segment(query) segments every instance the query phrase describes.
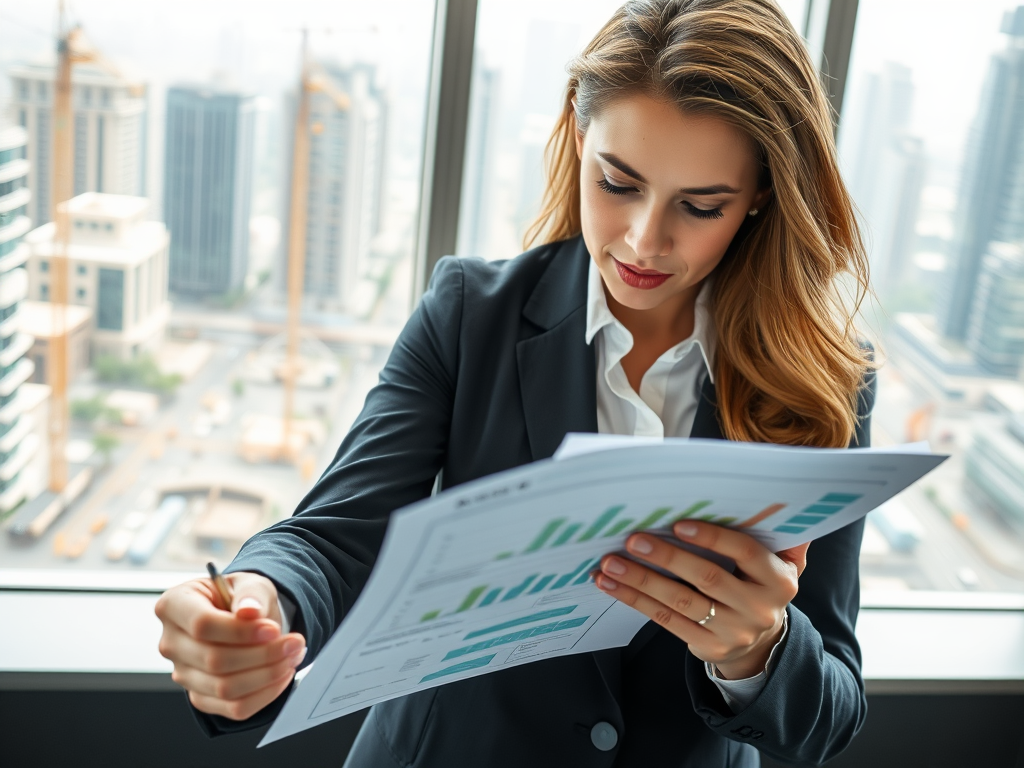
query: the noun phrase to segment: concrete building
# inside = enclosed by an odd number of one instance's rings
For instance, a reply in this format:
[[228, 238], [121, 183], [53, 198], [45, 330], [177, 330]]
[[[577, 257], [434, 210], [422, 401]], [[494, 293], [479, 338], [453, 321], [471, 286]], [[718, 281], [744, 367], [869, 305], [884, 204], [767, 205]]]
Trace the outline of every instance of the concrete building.
[[973, 444], [964, 455], [964, 466], [968, 487], [995, 509], [1010, 523], [1024, 529], [1024, 441], [1024, 419], [1019, 415], [1009, 417], [1006, 430], [980, 430], [975, 433]]
[[975, 297], [984, 258], [991, 241], [1017, 242], [1024, 238], [1024, 5], [1005, 15], [1001, 29], [1007, 36], [1007, 47], [993, 55], [966, 153], [958, 199], [954, 239], [944, 298], [940, 303], [942, 332], [949, 339], [965, 341], [972, 323], [970, 310], [977, 305]]
[[[36, 368], [30, 381], [41, 384], [46, 383], [49, 350], [54, 334], [54, 315], [51, 303], [26, 300], [21, 303], [17, 316], [19, 330], [32, 337], [34, 343], [28, 355]], [[86, 306], [70, 305], [65, 308], [64, 325], [66, 330], [67, 368], [67, 381], [73, 382], [78, 375], [90, 367], [92, 338], [92, 311]]]
[[170, 268], [170, 290], [176, 294], [194, 297], [229, 293], [242, 290], [248, 270], [249, 225], [252, 190], [255, 100], [251, 95], [203, 86], [180, 86], [168, 89], [167, 98], [163, 208], [165, 221], [171, 237]]
[[[373, 238], [380, 232], [383, 197], [387, 107], [384, 93], [378, 85], [374, 68], [367, 65], [341, 67], [327, 63], [321, 66], [337, 88], [349, 97], [348, 109], [340, 109], [328, 94], [312, 94], [310, 105], [310, 143], [304, 286], [304, 294], [317, 309], [348, 311], [362, 305], [358, 293], [361, 278], [367, 274]], [[286, 289], [288, 225], [282, 239], [281, 289]]]
[[40, 494], [48, 480], [46, 438], [49, 387], [27, 384], [34, 371], [34, 364], [26, 357], [34, 340], [18, 329], [20, 309], [27, 292], [27, 277], [24, 265], [29, 255], [29, 247], [23, 240], [30, 227], [28, 209], [31, 198], [26, 182], [30, 169], [27, 153], [27, 134], [23, 128], [0, 126], [0, 514], [7, 512], [23, 500]]
[[[85, 192], [69, 201], [71, 236], [68, 256], [69, 302], [90, 308], [94, 319], [93, 340], [93, 357], [112, 355], [128, 360], [143, 351], [153, 351], [161, 342], [170, 312], [167, 278], [169, 236], [163, 223], [145, 220], [150, 203], [143, 198]], [[48, 301], [50, 297], [50, 261], [52, 257], [55, 225], [51, 222], [30, 232], [26, 238], [31, 251], [28, 266], [28, 293], [33, 301]]]
[[[81, 64], [73, 68], [74, 150], [74, 195], [90, 191], [126, 195], [144, 195], [147, 122], [147, 86], [139, 80], [117, 77], [93, 65]], [[29, 133], [28, 158], [31, 164], [28, 182], [34, 201], [31, 214], [36, 226], [52, 221], [52, 109], [54, 94], [54, 66], [53, 62], [20, 64], [9, 69], [12, 85], [11, 116]]]

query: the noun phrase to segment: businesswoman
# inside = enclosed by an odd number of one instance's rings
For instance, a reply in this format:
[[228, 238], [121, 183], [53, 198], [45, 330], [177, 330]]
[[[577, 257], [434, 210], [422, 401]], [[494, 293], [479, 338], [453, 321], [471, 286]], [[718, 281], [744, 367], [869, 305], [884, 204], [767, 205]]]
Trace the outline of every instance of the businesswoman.
[[[551, 455], [567, 431], [700, 437], [826, 447], [866, 445], [873, 387], [869, 354], [856, 339], [851, 315], [867, 284], [865, 261], [849, 197], [838, 173], [829, 107], [803, 42], [773, 0], [630, 0], [575, 60], [548, 154], [548, 184], [540, 217], [529, 235], [542, 244], [507, 262], [444, 258], [330, 468], [290, 517], [249, 540], [229, 569], [235, 605], [222, 606], [208, 581], [196, 580], [167, 591], [156, 607], [165, 627], [160, 647], [209, 734], [266, 724], [279, 710], [298, 664], [315, 657], [355, 601], [373, 566], [390, 512], [430, 493], [437, 477], [445, 488]], [[736, 560], [734, 574], [657, 537], [635, 533], [626, 544], [630, 557], [605, 556], [595, 584], [652, 619], [628, 647], [543, 661], [454, 683], [375, 706], [367, 718], [347, 763], [352, 766], [754, 766], [760, 751], [785, 761], [817, 765], [844, 749], [866, 714], [855, 626], [861, 522], [802, 547], [774, 555], [745, 534], [702, 523], [680, 523], [674, 534]], [[649, 564], [679, 576], [666, 579]]]

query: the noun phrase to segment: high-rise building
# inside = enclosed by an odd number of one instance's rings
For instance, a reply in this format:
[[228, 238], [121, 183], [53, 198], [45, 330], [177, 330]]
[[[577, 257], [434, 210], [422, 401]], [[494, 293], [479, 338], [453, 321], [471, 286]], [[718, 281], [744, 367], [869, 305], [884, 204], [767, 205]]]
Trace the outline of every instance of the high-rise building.
[[[380, 232], [384, 187], [387, 106], [384, 92], [377, 83], [374, 67], [360, 64], [344, 67], [327, 64], [322, 67], [336, 87], [350, 98], [346, 109], [339, 108], [331, 96], [321, 93], [311, 94], [304, 293], [320, 307], [348, 311], [360, 311], [364, 303], [359, 293], [360, 280], [367, 274], [372, 239]], [[285, 263], [281, 274], [286, 278], [288, 269]], [[286, 231], [281, 241], [288, 243]], [[286, 246], [282, 255], [288, 259]]]
[[1014, 242], [1024, 237], [1024, 5], [1004, 15], [1001, 31], [1008, 36], [1007, 46], [992, 56], [981, 99], [979, 111], [972, 127], [961, 178], [951, 260], [943, 306], [942, 331], [947, 338], [965, 342], [972, 323], [970, 316], [972, 308], [980, 305], [974, 300], [985, 255], [991, 240]]
[[482, 52], [477, 51], [474, 61], [467, 143], [463, 176], [462, 199], [459, 218], [458, 251], [461, 256], [488, 256], [489, 223], [493, 213], [492, 207], [493, 171], [496, 152], [496, 139], [500, 90], [500, 71], [483, 65], [481, 61]]
[[[74, 66], [72, 74], [74, 123], [74, 194], [92, 191], [115, 194], [144, 195], [147, 123], [146, 85], [138, 80], [115, 76], [88, 63]], [[32, 64], [15, 65], [9, 71], [12, 82], [12, 112], [15, 119], [28, 133], [29, 186], [33, 195], [32, 217], [37, 226], [52, 220], [52, 110], [54, 94], [54, 64]]]
[[909, 135], [910, 120], [914, 91], [910, 69], [901, 64], [889, 61], [884, 64], [882, 71], [869, 73], [865, 78], [859, 109], [855, 106], [850, 134], [842, 136], [845, 175], [851, 194], [861, 213], [865, 231], [874, 289], [883, 298], [895, 285], [905, 270], [915, 244], [915, 227], [924, 180], [925, 160], [922, 139]]
[[994, 241], [990, 243], [982, 263], [968, 330], [967, 344], [981, 368], [998, 375], [1017, 376], [1024, 358], [1024, 250], [1018, 245]]
[[[94, 355], [129, 359], [142, 352], [155, 350], [161, 340], [170, 312], [167, 283], [168, 263], [168, 233], [163, 223], [147, 220], [149, 200], [137, 197], [87, 193], [68, 201], [70, 240], [67, 258], [69, 303], [89, 308], [94, 322], [92, 335]], [[28, 266], [28, 295], [34, 301], [46, 302], [50, 299], [51, 268], [55, 224], [51, 222], [32, 231], [25, 239], [31, 250]]]
[[39, 494], [47, 483], [46, 416], [49, 387], [26, 383], [34, 372], [34, 365], [26, 356], [33, 344], [33, 338], [18, 330], [18, 311], [27, 291], [26, 261], [30, 250], [23, 240], [30, 227], [29, 208], [31, 197], [27, 184], [30, 168], [27, 153], [28, 136], [24, 128], [0, 126], [0, 514], [7, 512], [23, 500]]
[[195, 296], [228, 293], [242, 289], [248, 270], [249, 224], [252, 189], [255, 102], [251, 95], [201, 86], [179, 86], [167, 90], [163, 205], [164, 219], [170, 234], [170, 290], [178, 295]]

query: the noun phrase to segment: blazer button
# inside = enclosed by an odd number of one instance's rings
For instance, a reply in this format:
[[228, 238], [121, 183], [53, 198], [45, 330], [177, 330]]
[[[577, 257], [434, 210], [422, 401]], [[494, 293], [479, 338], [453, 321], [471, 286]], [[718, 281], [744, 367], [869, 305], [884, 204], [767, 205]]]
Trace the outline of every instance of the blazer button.
[[609, 722], [601, 721], [593, 726], [590, 734], [592, 742], [597, 749], [601, 751], [610, 751], [616, 747], [618, 740], [618, 735], [616, 730]]

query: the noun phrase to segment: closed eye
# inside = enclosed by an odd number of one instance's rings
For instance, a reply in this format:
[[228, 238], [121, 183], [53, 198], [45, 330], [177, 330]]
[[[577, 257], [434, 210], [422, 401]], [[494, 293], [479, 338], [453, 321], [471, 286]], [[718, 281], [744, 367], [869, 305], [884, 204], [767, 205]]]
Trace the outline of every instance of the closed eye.
[[603, 177], [596, 182], [598, 187], [609, 194], [620, 195], [638, 191], [635, 187], [624, 186], [620, 186], [610, 183], [606, 177]]
[[704, 209], [698, 208], [687, 201], [683, 201], [684, 208], [692, 215], [697, 218], [704, 219], [719, 219], [724, 215], [720, 207], [711, 209]]

